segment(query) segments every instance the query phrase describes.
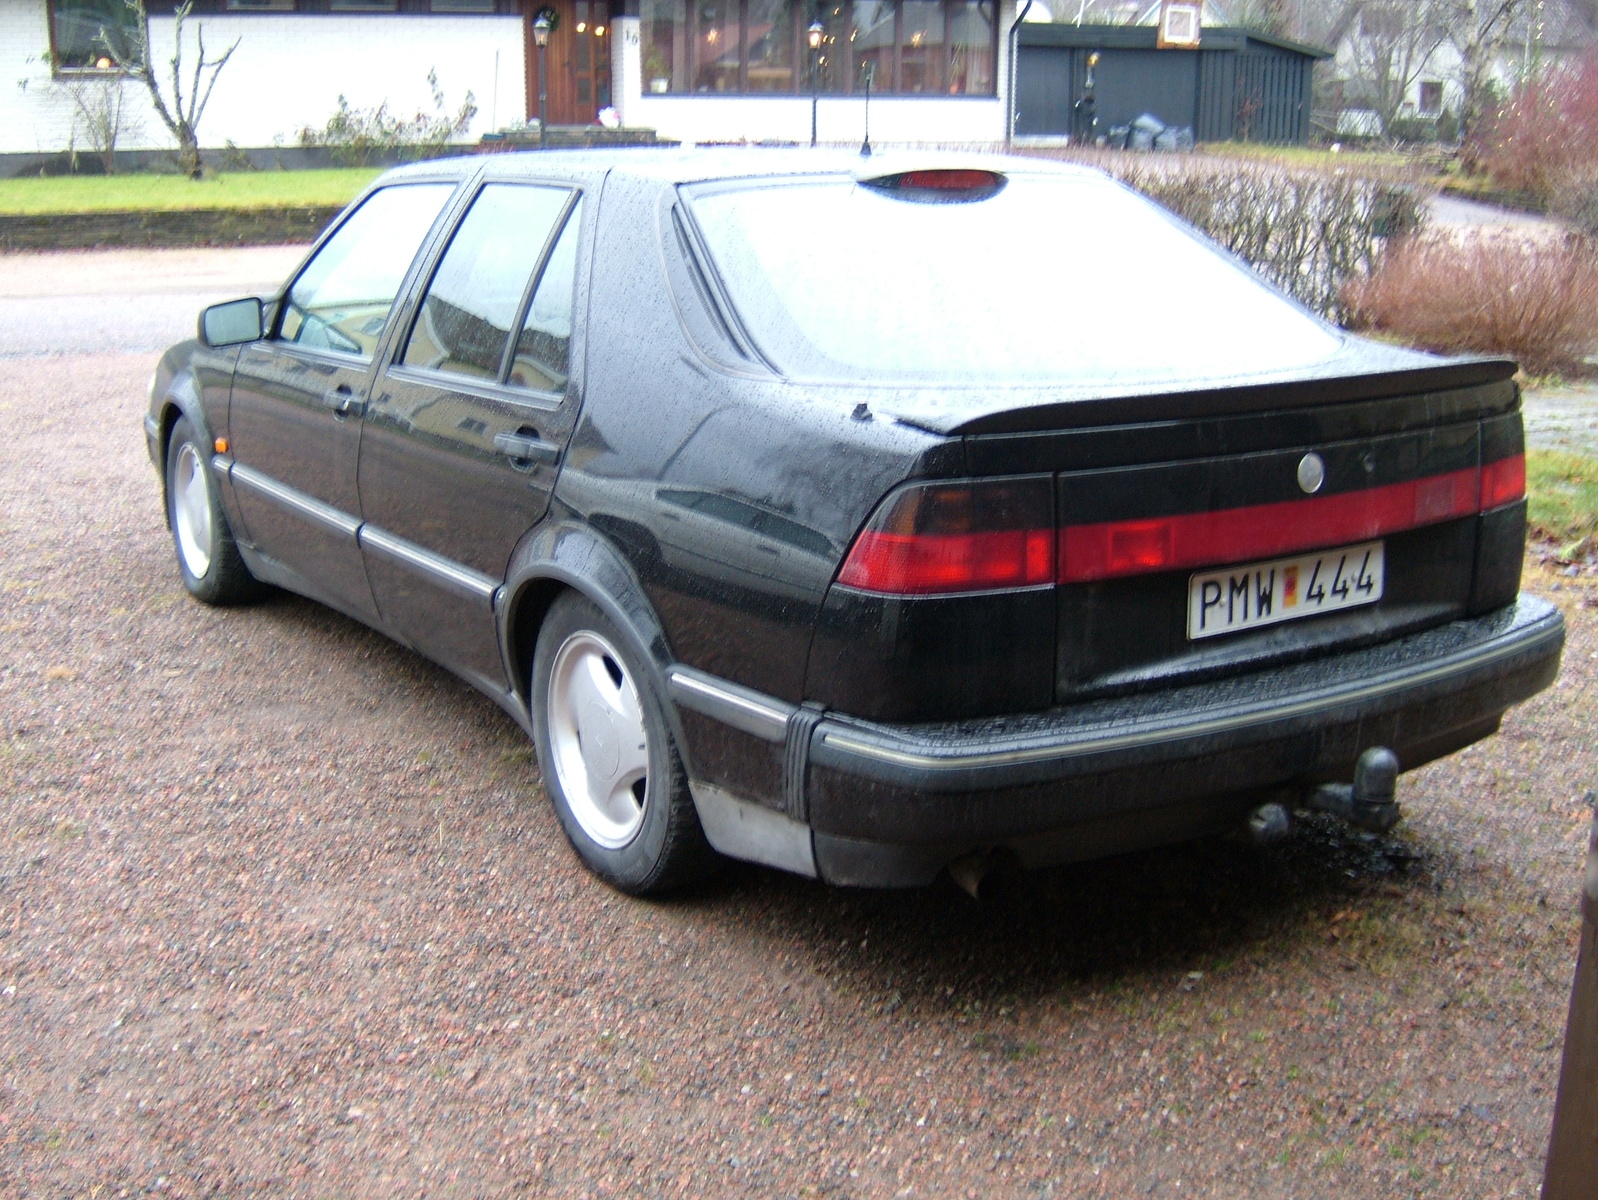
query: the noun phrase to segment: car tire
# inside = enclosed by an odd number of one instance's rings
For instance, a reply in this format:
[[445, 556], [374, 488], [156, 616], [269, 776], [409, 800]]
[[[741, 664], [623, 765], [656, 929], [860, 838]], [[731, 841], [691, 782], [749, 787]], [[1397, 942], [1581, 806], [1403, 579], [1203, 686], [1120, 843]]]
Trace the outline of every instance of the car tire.
[[668, 891], [705, 877], [718, 861], [702, 832], [679, 754], [650, 674], [629, 642], [599, 608], [578, 593], [566, 592], [552, 605], [540, 629], [532, 665], [530, 695], [536, 747], [544, 785], [569, 841], [589, 869], [619, 889], [637, 896]]
[[248, 602], [258, 597], [263, 589], [244, 563], [221, 505], [219, 491], [211, 470], [209, 450], [185, 416], [174, 425], [167, 447], [165, 481], [168, 523], [185, 589], [195, 598], [209, 605], [230, 605]]

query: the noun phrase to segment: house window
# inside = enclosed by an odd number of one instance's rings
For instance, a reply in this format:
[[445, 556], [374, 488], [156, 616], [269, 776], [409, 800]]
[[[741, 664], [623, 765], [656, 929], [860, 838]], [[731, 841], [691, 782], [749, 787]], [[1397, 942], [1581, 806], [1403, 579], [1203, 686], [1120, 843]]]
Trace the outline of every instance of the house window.
[[291, 12], [295, 10], [295, 0], [227, 0], [225, 8], [229, 11], [254, 11]]
[[122, 66], [140, 65], [144, 40], [138, 17], [123, 0], [52, 0], [49, 6], [55, 65], [58, 70], [115, 70]]
[[329, 9], [336, 12], [391, 12], [396, 10], [396, 0], [330, 0]]
[[[693, 94], [806, 94], [814, 86], [826, 94], [859, 94], [869, 72], [874, 93], [912, 95], [995, 95], [996, 0], [831, 0], [816, 7], [808, 0], [640, 0], [644, 90], [648, 93]], [[806, 34], [812, 21], [822, 25], [821, 46], [812, 53]]]
[[431, 0], [430, 7], [431, 11], [437, 13], [492, 13], [496, 11], [495, 0]]
[[1443, 86], [1441, 82], [1429, 81], [1422, 81], [1419, 86], [1419, 112], [1423, 115], [1432, 116], [1439, 115], [1442, 109], [1443, 95]]

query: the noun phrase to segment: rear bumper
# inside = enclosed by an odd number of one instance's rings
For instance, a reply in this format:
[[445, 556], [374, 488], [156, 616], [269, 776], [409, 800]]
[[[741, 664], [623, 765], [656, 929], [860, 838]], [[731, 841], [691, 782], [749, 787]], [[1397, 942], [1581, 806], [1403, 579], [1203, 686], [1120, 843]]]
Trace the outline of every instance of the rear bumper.
[[828, 713], [810, 735], [804, 814], [812, 830], [818, 874], [834, 882], [874, 885], [928, 882], [954, 856], [1004, 846], [1030, 866], [1083, 858], [1195, 836], [1240, 819], [1262, 791], [1349, 777], [1359, 753], [1372, 745], [1389, 746], [1408, 770], [1492, 733], [1505, 709], [1545, 688], [1557, 674], [1564, 638], [1564, 619], [1550, 604], [1524, 594], [1507, 608], [1369, 648], [1217, 682], [1008, 718], [913, 726], [874, 724]]

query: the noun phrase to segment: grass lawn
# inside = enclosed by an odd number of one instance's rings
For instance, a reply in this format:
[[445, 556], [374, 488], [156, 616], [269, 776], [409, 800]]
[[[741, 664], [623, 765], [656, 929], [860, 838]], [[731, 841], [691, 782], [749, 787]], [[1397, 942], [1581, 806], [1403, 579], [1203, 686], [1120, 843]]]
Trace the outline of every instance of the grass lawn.
[[1572, 543], [1598, 533], [1598, 459], [1555, 451], [1527, 450], [1527, 475], [1530, 525], [1533, 531], [1563, 543]]
[[109, 176], [67, 176], [0, 179], [0, 213], [28, 215], [119, 210], [163, 210], [201, 208], [250, 208], [344, 205], [382, 171], [378, 168], [241, 172], [210, 176], [198, 182], [174, 175], [136, 174]]
[[1273, 163], [1288, 167], [1321, 168], [1360, 168], [1429, 173], [1426, 163], [1417, 156], [1390, 151], [1346, 150], [1335, 153], [1322, 147], [1270, 145], [1241, 142], [1202, 143], [1198, 150], [1211, 156], [1239, 158]]

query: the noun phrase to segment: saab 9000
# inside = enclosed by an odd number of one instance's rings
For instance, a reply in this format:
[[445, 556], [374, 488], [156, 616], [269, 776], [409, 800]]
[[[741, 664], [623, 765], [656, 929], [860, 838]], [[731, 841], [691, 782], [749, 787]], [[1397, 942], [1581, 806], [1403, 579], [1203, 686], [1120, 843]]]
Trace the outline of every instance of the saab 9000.
[[386, 173], [332, 226], [278, 294], [208, 308], [196, 338], [167, 352], [154, 379], [146, 427], [186, 588], [205, 603], [234, 604], [269, 584], [313, 597], [413, 647], [490, 695], [535, 739], [544, 785], [577, 854], [614, 886], [642, 894], [684, 883], [727, 854], [846, 885], [923, 885], [946, 869], [969, 884], [999, 857], [1037, 867], [1248, 826], [1268, 837], [1303, 803], [1382, 829], [1397, 818], [1394, 776], [1490, 735], [1506, 710], [1555, 678], [1564, 638], [1558, 611], [1519, 591], [1525, 524], [1523, 436], [1513, 362], [1440, 358], [1361, 340], [1320, 320], [1161, 209], [1095, 171], [1037, 160], [629, 150], [493, 156], [413, 165]]

